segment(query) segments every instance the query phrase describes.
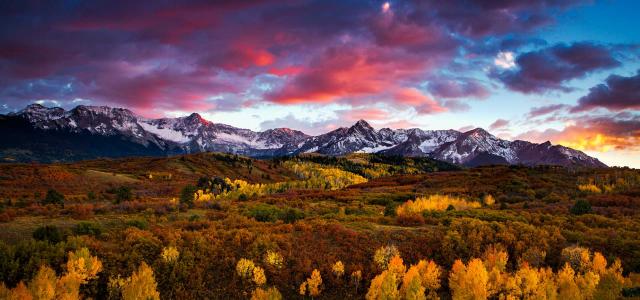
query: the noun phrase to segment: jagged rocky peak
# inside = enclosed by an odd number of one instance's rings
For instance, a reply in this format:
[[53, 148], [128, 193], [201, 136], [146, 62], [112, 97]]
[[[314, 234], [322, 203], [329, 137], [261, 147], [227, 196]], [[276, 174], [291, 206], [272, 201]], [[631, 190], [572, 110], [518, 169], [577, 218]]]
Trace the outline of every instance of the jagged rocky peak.
[[375, 129], [367, 122], [366, 121], [361, 119], [348, 129], [348, 134], [360, 136], [365, 139], [372, 140], [378, 140], [380, 137]]
[[492, 136], [489, 132], [482, 128], [478, 127], [464, 133], [464, 134], [472, 136], [477, 136], [481, 137]]
[[354, 128], [368, 130], [374, 130], [372, 126], [366, 121], [362, 119], [359, 120], [351, 127]]
[[64, 108], [59, 107], [55, 107], [49, 108], [37, 103], [29, 105], [20, 111], [11, 115], [21, 115], [26, 117], [31, 120], [36, 120], [38, 119], [43, 120], [47, 120], [59, 118], [63, 116], [65, 112]]
[[185, 118], [187, 120], [190, 122], [204, 124], [209, 124], [210, 122], [202, 117], [200, 114], [194, 112], [192, 114]]
[[263, 135], [270, 134], [285, 137], [308, 137], [308, 135], [300, 131], [291, 129], [289, 128], [274, 128], [272, 129], [267, 129], [260, 133]]

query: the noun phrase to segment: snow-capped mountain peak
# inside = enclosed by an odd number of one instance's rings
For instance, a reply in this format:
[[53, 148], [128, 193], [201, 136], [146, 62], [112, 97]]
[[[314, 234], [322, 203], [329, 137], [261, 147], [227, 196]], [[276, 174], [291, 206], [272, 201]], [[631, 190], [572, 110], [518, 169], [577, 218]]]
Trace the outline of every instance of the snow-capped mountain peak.
[[471, 166], [487, 164], [523, 164], [527, 165], [550, 164], [573, 166], [605, 167], [601, 162], [579, 151], [547, 142], [538, 144], [522, 141], [510, 141], [501, 139], [480, 128], [464, 132], [453, 130], [392, 129], [388, 128], [376, 130], [366, 120], [360, 120], [351, 126], [341, 128], [316, 136], [310, 136], [299, 131], [286, 128], [276, 128], [258, 132], [209, 121], [197, 113], [182, 117], [150, 119], [139, 116], [127, 109], [102, 106], [79, 106], [68, 111], [58, 107], [48, 108], [39, 104], [33, 104], [18, 112], [10, 114], [6, 117], [27, 121], [28, 126], [38, 130], [54, 130], [59, 133], [74, 136], [87, 133], [96, 137], [115, 137], [130, 144], [141, 146], [168, 154], [213, 151], [235, 153], [256, 157], [269, 157], [313, 152], [328, 155], [344, 155], [357, 152], [407, 156], [425, 156], [453, 163]]

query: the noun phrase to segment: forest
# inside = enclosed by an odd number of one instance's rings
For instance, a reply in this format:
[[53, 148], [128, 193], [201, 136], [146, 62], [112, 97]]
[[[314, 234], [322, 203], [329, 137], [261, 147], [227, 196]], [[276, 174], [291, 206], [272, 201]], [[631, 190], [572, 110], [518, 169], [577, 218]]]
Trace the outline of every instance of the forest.
[[72, 163], [40, 164], [0, 164], [0, 299], [564, 299], [640, 299], [640, 170], [625, 168], [588, 169], [547, 166], [491, 166], [464, 168], [430, 159], [361, 154], [333, 158], [316, 154], [258, 160], [219, 152], [156, 158], [97, 159]]

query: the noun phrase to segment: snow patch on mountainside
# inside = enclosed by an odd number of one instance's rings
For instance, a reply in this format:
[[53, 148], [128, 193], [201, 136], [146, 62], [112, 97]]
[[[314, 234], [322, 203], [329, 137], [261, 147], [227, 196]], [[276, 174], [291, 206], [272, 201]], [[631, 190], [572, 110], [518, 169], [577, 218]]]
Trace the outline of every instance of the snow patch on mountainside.
[[376, 145], [378, 146], [370, 147], [365, 147], [358, 150], [354, 152], [361, 153], [376, 153], [391, 148], [396, 145]]
[[189, 137], [184, 136], [182, 132], [169, 128], [159, 128], [153, 125], [142, 122], [137, 123], [145, 130], [156, 135], [161, 138], [167, 140], [179, 143], [186, 143], [190, 141]]

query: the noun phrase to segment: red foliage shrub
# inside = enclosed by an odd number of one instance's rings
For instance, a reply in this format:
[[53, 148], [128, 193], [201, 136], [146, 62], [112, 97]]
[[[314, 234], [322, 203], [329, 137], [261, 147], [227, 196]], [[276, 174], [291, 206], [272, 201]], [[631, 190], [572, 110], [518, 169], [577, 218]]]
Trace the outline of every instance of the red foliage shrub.
[[404, 226], [417, 226], [422, 225], [426, 222], [425, 221], [423, 216], [418, 214], [404, 214], [396, 217], [396, 220], [399, 225]]
[[16, 211], [13, 209], [5, 209], [4, 211], [0, 213], [0, 223], [3, 222], [10, 222], [14, 220], [16, 216]]

